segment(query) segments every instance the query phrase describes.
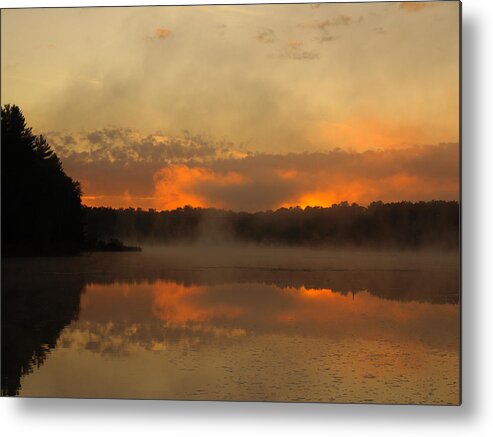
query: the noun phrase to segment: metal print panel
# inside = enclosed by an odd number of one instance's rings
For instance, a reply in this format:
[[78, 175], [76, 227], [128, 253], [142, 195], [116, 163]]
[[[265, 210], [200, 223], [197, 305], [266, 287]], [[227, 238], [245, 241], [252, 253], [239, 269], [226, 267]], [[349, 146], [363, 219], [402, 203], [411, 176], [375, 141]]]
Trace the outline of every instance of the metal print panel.
[[460, 405], [460, 3], [455, 1], [405, 2], [85, 8], [5, 9], [1, 11], [2, 304], [1, 387], [3, 396]]

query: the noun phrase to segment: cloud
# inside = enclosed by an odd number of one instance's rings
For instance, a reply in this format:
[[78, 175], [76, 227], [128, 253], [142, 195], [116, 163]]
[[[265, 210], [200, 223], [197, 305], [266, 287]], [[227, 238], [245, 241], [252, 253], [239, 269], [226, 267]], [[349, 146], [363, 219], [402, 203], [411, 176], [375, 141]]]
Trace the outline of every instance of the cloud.
[[257, 35], [256, 37], [259, 42], [266, 44], [271, 44], [275, 42], [276, 38], [273, 30], [269, 28], [263, 28], [258, 30]]
[[[61, 159], [68, 174], [81, 182], [84, 203], [95, 206], [132, 207], [171, 209], [188, 205], [199, 207], [214, 207], [235, 210], [257, 211], [293, 206], [327, 206], [343, 201], [356, 202], [364, 205], [377, 200], [385, 201], [453, 200], [458, 198], [458, 145], [454, 143], [422, 146], [403, 146], [399, 148], [359, 152], [336, 149], [327, 152], [274, 154], [243, 152], [230, 143], [212, 141], [186, 132], [180, 137], [167, 136], [159, 132], [149, 135], [144, 135], [131, 129], [107, 128], [98, 130], [69, 135], [65, 132], [50, 132], [46, 136]], [[65, 140], [68, 136], [73, 140], [69, 145]]]
[[[57, 152], [63, 160], [74, 160], [87, 163], [105, 160], [112, 162], [120, 162], [124, 165], [130, 165], [136, 162], [151, 162], [159, 164], [184, 160], [199, 160], [218, 157], [222, 154], [232, 156], [236, 153], [231, 148], [233, 144], [224, 142], [214, 142], [198, 135], [193, 135], [186, 131], [181, 137], [165, 135], [159, 132], [145, 135], [127, 128], [105, 128], [96, 130], [67, 134], [63, 132], [47, 132], [47, 137]], [[64, 147], [60, 144], [71, 147]]]
[[131, 206], [147, 208], [155, 207], [157, 201], [154, 197], [155, 185], [153, 177], [160, 168], [176, 163], [185, 162], [199, 164], [205, 161], [222, 157], [232, 157], [245, 156], [240, 151], [233, 149], [232, 144], [225, 142], [214, 142], [188, 132], [179, 137], [164, 135], [160, 133], [145, 135], [130, 129], [116, 128], [107, 128], [85, 132], [74, 133], [58, 132], [48, 132], [46, 136], [63, 163], [64, 169], [75, 179], [81, 182], [84, 200], [88, 204], [117, 206], [115, 207]]
[[318, 53], [306, 50], [303, 49], [304, 43], [298, 40], [289, 40], [281, 53], [277, 57], [281, 59], [309, 60], [317, 59], [319, 57]]
[[[159, 170], [154, 176], [155, 188], [155, 195], [159, 202], [161, 209], [173, 209], [188, 205], [192, 205], [198, 207], [208, 207], [210, 199], [208, 197], [211, 192], [215, 193], [219, 195], [230, 190], [233, 186], [243, 185], [248, 181], [248, 177], [239, 173], [230, 171], [218, 172], [202, 167], [190, 167], [186, 165], [171, 165]], [[216, 207], [227, 208], [229, 205], [216, 198], [214, 202]]]
[[170, 29], [162, 27], [159, 27], [154, 30], [154, 34], [152, 35], [147, 35], [143, 37], [144, 40], [150, 42], [157, 40], [164, 40], [170, 38], [174, 34]]
[[[321, 120], [314, 129], [318, 136], [326, 140], [330, 144], [344, 148], [355, 148], [359, 150], [365, 150], [371, 148], [383, 148], [400, 147], [412, 144], [424, 144], [429, 142], [430, 133], [423, 125], [401, 117], [391, 118], [386, 119], [372, 115], [366, 114], [358, 114], [341, 120], [333, 121]], [[432, 128], [437, 137], [444, 137], [441, 131], [439, 134], [439, 128], [436, 124]]]
[[316, 29], [319, 34], [315, 39], [320, 42], [329, 42], [334, 40], [335, 38], [331, 33], [334, 28], [341, 27], [347, 27], [353, 25], [360, 24], [364, 21], [364, 17], [360, 16], [356, 18], [348, 15], [341, 14], [333, 18], [330, 18], [323, 20], [312, 21], [307, 23], [301, 24], [300, 27], [307, 28]]
[[101, 143], [103, 140], [103, 136], [101, 132], [95, 131], [94, 132], [90, 132], [87, 136], [87, 138], [89, 142], [94, 144]]
[[171, 209], [181, 205], [206, 206], [236, 210], [257, 211], [293, 206], [328, 206], [345, 200], [362, 204], [367, 204], [374, 200], [392, 201], [409, 200], [413, 201], [439, 199], [449, 200], [458, 198], [458, 144], [443, 144], [435, 146], [416, 146], [405, 149], [389, 151], [347, 152], [340, 150], [322, 153], [275, 155], [260, 154], [239, 159], [216, 160], [204, 165], [189, 165], [171, 166], [162, 169], [155, 175], [157, 207], [161, 209]]
[[382, 27], [378, 27], [376, 28], [372, 28], [371, 31], [376, 34], [379, 35], [383, 35], [387, 34], [387, 31]]
[[289, 40], [287, 44], [289, 48], [293, 50], [297, 50], [300, 49], [303, 44], [301, 41], [297, 40]]
[[322, 34], [322, 35], [315, 38], [318, 41], [322, 43], [334, 41], [336, 39], [334, 36], [326, 34]]
[[402, 2], [399, 4], [399, 8], [406, 11], [413, 12], [417, 12], [429, 7], [430, 7], [434, 5], [430, 3], [432, 2], [428, 2], [422, 1], [424, 2]]
[[155, 34], [156, 38], [161, 39], [166, 39], [172, 36], [173, 34], [173, 33], [170, 29], [162, 27], [159, 27], [155, 29]]
[[353, 21], [352, 17], [344, 15], [341, 15], [333, 19], [327, 19], [320, 21], [318, 21], [307, 27], [313, 27], [317, 28], [321, 30], [325, 30], [329, 27], [334, 26], [346, 26], [351, 25]]
[[342, 14], [334, 18], [329, 18], [324, 20], [320, 20], [308, 23], [301, 25], [301, 27], [315, 28], [321, 30], [325, 31], [330, 27], [344, 26], [348, 26], [356, 24], [360, 24], [364, 20], [363, 16], [359, 16], [358, 18], [354, 18], [348, 15]]
[[71, 145], [75, 144], [75, 142], [74, 138], [70, 135], [65, 135], [62, 140], [64, 144], [68, 146]]

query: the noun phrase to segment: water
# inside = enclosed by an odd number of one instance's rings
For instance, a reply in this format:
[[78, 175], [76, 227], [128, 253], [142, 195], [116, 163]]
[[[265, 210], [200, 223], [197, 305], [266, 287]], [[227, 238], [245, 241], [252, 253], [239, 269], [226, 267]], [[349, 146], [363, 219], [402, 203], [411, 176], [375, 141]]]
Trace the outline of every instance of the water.
[[217, 248], [195, 247], [170, 247], [135, 253], [92, 254], [79, 257], [2, 260], [2, 389], [5, 394], [26, 396], [165, 399], [444, 404], [459, 404], [459, 355], [458, 254], [365, 252], [242, 247]]

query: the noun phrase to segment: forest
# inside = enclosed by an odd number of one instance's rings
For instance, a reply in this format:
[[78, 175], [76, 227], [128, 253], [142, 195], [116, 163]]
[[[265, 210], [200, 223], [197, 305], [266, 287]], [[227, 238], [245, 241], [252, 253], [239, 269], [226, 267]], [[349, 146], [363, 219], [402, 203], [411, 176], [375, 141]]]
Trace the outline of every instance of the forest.
[[226, 211], [217, 209], [185, 207], [167, 211], [132, 209], [116, 209], [100, 207], [84, 207], [84, 216], [88, 241], [98, 238], [114, 238], [141, 244], [208, 243], [240, 242], [273, 245], [359, 247], [415, 249], [429, 247], [448, 250], [459, 248], [459, 203], [454, 201], [430, 201], [417, 203], [405, 202], [390, 203], [374, 202], [367, 207], [343, 202], [330, 207], [282, 208], [276, 210], [253, 213]]

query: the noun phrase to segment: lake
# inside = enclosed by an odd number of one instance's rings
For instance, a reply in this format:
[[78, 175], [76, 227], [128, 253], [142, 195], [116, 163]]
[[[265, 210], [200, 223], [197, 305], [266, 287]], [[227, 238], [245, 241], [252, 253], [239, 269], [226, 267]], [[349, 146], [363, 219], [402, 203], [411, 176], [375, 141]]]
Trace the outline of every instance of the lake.
[[268, 401], [458, 405], [460, 399], [459, 252], [381, 252], [241, 246], [216, 247], [184, 246], [178, 247], [147, 248], [141, 253], [94, 253], [75, 257], [2, 259], [2, 392], [12, 396]]

